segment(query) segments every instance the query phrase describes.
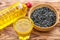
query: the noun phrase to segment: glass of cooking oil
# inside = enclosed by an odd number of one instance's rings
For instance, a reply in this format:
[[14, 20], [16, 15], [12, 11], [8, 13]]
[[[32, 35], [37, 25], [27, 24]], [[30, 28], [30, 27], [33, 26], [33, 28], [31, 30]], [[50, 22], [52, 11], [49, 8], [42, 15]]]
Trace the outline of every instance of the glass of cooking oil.
[[30, 36], [30, 34], [33, 28], [33, 24], [32, 20], [26, 17], [24, 18], [22, 18], [18, 20], [13, 24], [14, 28], [18, 35], [20, 40], [28, 40]]

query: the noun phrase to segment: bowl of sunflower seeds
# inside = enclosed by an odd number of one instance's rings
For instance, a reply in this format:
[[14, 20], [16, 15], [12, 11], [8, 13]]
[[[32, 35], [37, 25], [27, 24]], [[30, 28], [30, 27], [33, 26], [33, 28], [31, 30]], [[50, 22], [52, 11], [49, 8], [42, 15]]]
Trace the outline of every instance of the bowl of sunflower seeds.
[[30, 9], [29, 14], [28, 13], [29, 18], [31, 18], [34, 23], [35, 27], [34, 28], [39, 31], [49, 31], [53, 29], [58, 22], [59, 20], [59, 14], [55, 6], [48, 4], [39, 4], [35, 6]]

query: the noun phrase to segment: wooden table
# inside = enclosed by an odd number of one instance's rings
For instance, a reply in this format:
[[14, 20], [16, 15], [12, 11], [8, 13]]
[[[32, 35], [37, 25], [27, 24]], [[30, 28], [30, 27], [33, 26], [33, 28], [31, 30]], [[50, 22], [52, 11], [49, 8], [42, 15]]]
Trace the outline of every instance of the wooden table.
[[[40, 32], [34, 29], [33, 30], [31, 34], [30, 40], [60, 40], [60, 23], [58, 23], [54, 29], [52, 31], [48, 32]], [[14, 30], [12, 24], [10, 25], [4, 29], [5, 30], [0, 31], [0, 40], [19, 40], [18, 37], [18, 36]], [[35, 3], [35, 5], [39, 3], [42, 4], [40, 3], [45, 3], [50, 4], [54, 6], [56, 6], [57, 9], [60, 14], [60, 2], [46, 2], [36, 1], [32, 1], [30, 2], [34, 5]], [[0, 10], [2, 10], [7, 7], [16, 2], [15, 0], [11, 1], [4, 0], [0, 0], [0, 2], [4, 2], [3, 1], [7, 4], [3, 6], [0, 6]]]

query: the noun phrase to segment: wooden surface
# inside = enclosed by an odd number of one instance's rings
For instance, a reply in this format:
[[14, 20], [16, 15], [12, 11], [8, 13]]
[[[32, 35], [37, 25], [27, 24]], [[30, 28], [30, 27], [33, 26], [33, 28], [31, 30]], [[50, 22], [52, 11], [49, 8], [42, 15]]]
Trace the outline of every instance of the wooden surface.
[[[58, 23], [54, 29], [49, 32], [40, 32], [34, 29], [33, 30], [31, 34], [30, 40], [60, 40], [60, 23]], [[19, 40], [18, 37], [18, 36], [14, 30], [13, 27], [12, 23], [11, 25], [5, 28], [4, 30], [0, 31], [0, 40]], [[60, 12], [60, 2], [45, 2], [35, 1], [31, 1], [32, 4], [35, 5], [39, 3], [47, 3], [52, 5], [56, 7], [58, 11], [59, 14]], [[2, 10], [7, 7], [16, 2], [15, 0], [13, 1], [5, 1], [7, 0], [3, 1], [5, 0], [0, 0], [0, 2], [5, 2], [5, 4], [2, 4], [2, 7], [0, 3], [0, 10]]]

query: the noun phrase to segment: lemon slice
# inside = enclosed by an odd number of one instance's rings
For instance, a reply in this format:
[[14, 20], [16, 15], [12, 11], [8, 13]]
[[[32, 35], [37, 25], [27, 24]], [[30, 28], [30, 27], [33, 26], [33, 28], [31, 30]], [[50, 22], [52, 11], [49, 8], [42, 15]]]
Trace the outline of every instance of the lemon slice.
[[33, 23], [30, 19], [26, 18], [22, 18], [20, 19], [14, 23], [14, 29], [20, 34], [26, 34], [31, 32], [33, 27]]

